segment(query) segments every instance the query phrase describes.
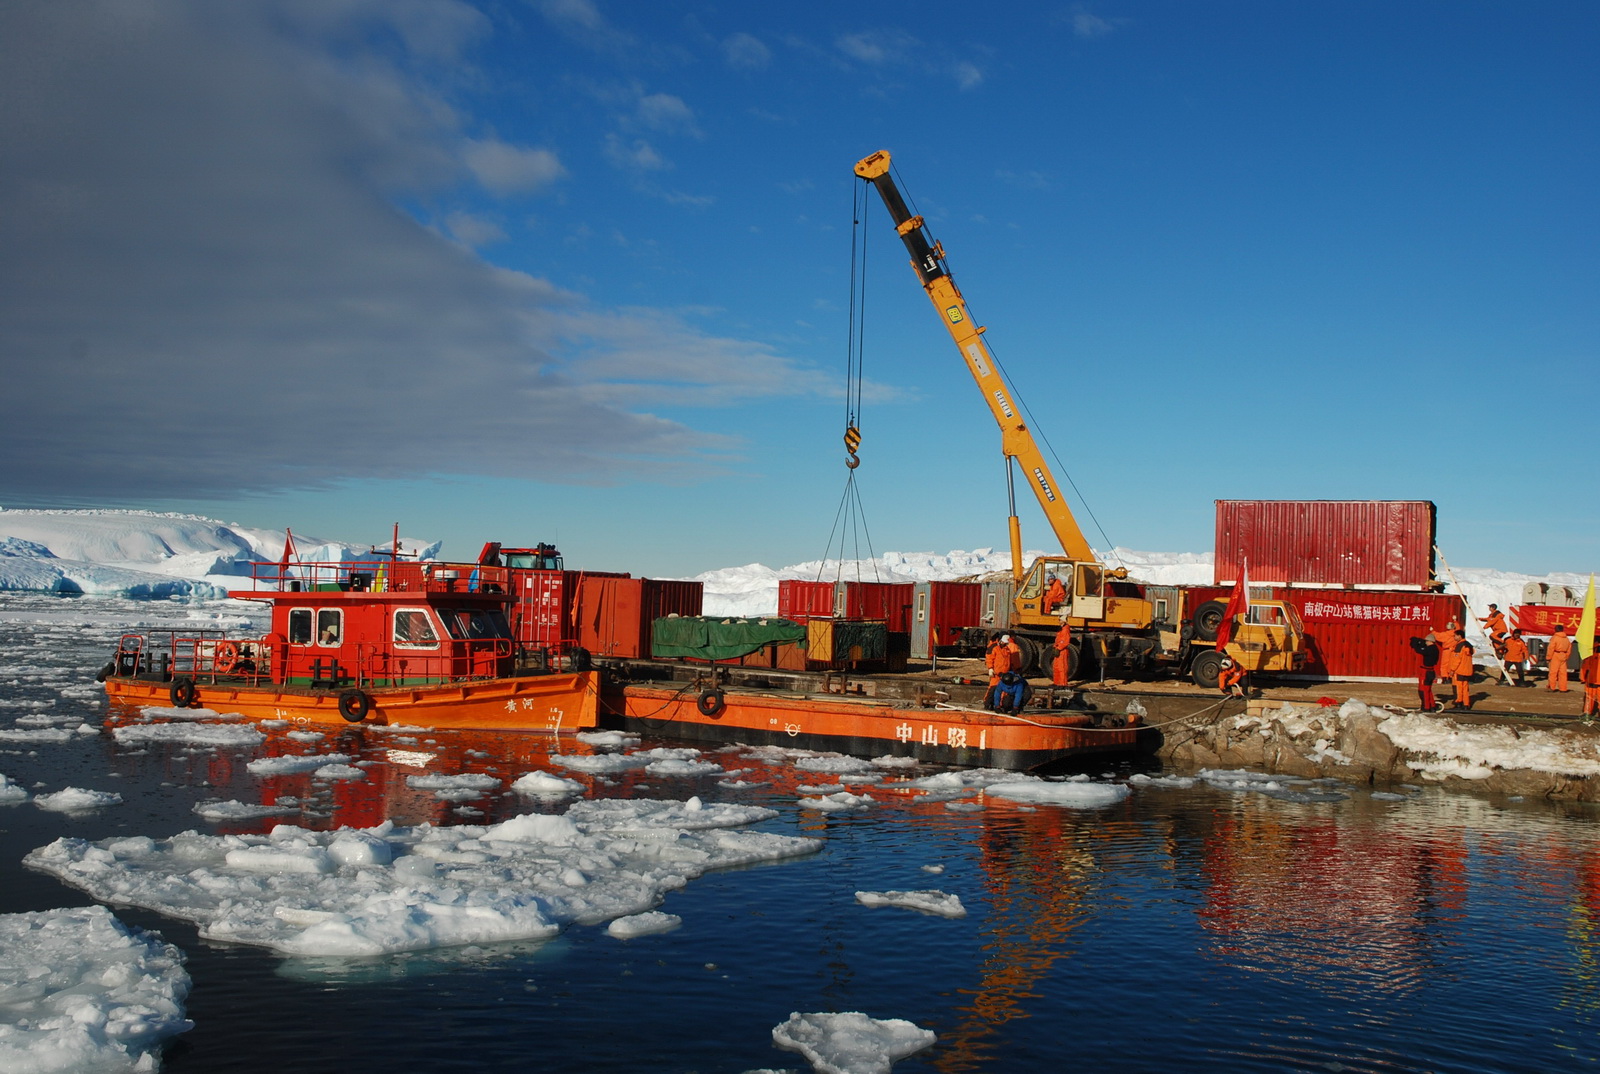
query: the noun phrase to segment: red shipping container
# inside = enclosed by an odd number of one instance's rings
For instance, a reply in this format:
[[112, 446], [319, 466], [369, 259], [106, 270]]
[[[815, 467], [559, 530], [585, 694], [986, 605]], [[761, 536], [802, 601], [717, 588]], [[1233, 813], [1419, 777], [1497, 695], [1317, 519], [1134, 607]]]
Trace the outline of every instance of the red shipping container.
[[911, 612], [915, 583], [839, 582], [832, 615], [840, 618], [884, 620], [890, 633], [911, 633]]
[[979, 582], [935, 582], [915, 583], [910, 636], [910, 657], [914, 659], [928, 659], [940, 648], [957, 644], [963, 628], [983, 626], [984, 586]]
[[[1252, 597], [1286, 600], [1297, 609], [1309, 638], [1307, 666], [1298, 677], [1344, 681], [1414, 681], [1419, 660], [1408, 640], [1465, 620], [1465, 605], [1461, 596], [1405, 591], [1347, 590], [1299, 587], [1255, 586], [1252, 567]], [[1230, 590], [1220, 587], [1187, 588], [1186, 608], [1189, 614], [1207, 599], [1226, 601]], [[1485, 654], [1475, 654], [1481, 663]]]
[[1251, 584], [1351, 587], [1381, 589], [1426, 589], [1434, 583], [1435, 505], [1428, 501], [1265, 501], [1217, 500], [1214, 579], [1216, 585], [1232, 585], [1246, 561]]
[[778, 604], [778, 617], [798, 621], [814, 618], [825, 618], [834, 616], [835, 583], [829, 582], [789, 579], [779, 581]]
[[673, 614], [698, 616], [702, 610], [703, 584], [699, 582], [620, 577], [585, 576], [579, 587], [578, 604], [577, 643], [595, 657], [648, 658], [654, 619]]

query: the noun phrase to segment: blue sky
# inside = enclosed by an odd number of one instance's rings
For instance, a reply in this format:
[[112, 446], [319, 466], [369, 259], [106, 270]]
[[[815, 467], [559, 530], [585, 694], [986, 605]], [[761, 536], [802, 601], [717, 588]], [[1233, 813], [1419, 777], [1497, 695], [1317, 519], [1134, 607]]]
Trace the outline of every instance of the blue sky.
[[[0, 17], [0, 363], [0, 505], [170, 508], [353, 541], [384, 540], [392, 523], [467, 556], [484, 540], [557, 542], [574, 565], [668, 576], [757, 561], [776, 566], [822, 555], [844, 486], [843, 424], [855, 160], [887, 148], [989, 339], [1088, 506], [1079, 516], [1096, 547], [1208, 551], [1215, 498], [1433, 499], [1442, 550], [1453, 563], [1535, 572], [1593, 570], [1600, 558], [1596, 481], [1580, 447], [1596, 413], [1600, 9], [1589, 3], [1225, 3], [669, 5], [573, 0], [201, 3], [22, 1]], [[876, 551], [1003, 546], [1005, 493], [996, 431], [878, 206], [866, 213], [863, 451], [857, 482]], [[1031, 504], [1022, 513], [1028, 547], [1051, 545]]]

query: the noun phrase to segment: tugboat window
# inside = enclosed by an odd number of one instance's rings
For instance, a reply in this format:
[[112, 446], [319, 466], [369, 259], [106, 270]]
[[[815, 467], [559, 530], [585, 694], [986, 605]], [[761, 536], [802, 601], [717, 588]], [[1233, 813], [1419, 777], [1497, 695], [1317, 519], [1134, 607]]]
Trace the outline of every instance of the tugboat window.
[[319, 645], [330, 646], [341, 645], [343, 636], [342, 623], [342, 611], [335, 609], [320, 609], [317, 613], [317, 637]]
[[510, 638], [509, 626], [503, 613], [497, 609], [440, 609], [439, 614], [452, 638], [467, 640], [502, 638]]
[[310, 609], [293, 609], [289, 612], [288, 629], [288, 639], [291, 644], [309, 644], [313, 638], [312, 621], [312, 613]]
[[394, 641], [400, 645], [436, 647], [438, 639], [427, 612], [421, 609], [400, 609], [395, 612], [394, 621]]

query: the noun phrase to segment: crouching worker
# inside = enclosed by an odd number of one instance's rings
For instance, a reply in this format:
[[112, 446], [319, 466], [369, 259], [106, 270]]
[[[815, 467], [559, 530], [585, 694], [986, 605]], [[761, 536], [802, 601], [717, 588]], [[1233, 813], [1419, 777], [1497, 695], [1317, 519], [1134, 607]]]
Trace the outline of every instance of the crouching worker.
[[1028, 694], [1028, 685], [1025, 679], [1015, 672], [1008, 671], [1002, 675], [995, 691], [995, 711], [1002, 713], [1019, 713], [1026, 703]]
[[1245, 672], [1232, 658], [1225, 657], [1221, 662], [1218, 680], [1220, 690], [1226, 696], [1245, 697], [1246, 693], [1244, 684]]

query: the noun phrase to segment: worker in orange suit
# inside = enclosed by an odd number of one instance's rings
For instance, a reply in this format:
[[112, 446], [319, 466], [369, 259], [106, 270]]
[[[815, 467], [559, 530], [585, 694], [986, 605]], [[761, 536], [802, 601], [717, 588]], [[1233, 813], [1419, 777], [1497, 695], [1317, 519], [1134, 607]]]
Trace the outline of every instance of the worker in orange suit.
[[1454, 680], [1455, 694], [1455, 707], [1465, 710], [1471, 708], [1470, 687], [1471, 678], [1474, 673], [1473, 646], [1463, 638], [1457, 641], [1455, 648]]
[[1021, 649], [1009, 634], [1000, 634], [992, 641], [987, 651], [985, 659], [989, 674], [989, 686], [986, 696], [986, 707], [993, 709], [996, 702], [997, 689], [1003, 676], [1009, 672], [1019, 671], [1021, 666]]
[[1225, 656], [1220, 665], [1218, 680], [1220, 691], [1227, 696], [1245, 697], [1244, 681], [1245, 677], [1244, 669], [1231, 658]]
[[1069, 685], [1071, 670], [1071, 627], [1064, 619], [1053, 641], [1056, 654], [1052, 664], [1052, 681], [1055, 685], [1064, 686]]
[[1491, 640], [1497, 642], [1507, 633], [1507, 629], [1505, 617], [1498, 609], [1497, 604], [1492, 603], [1488, 605], [1489, 614], [1484, 617], [1479, 617], [1479, 621], [1484, 624], [1485, 629]]
[[1584, 687], [1584, 697], [1583, 718], [1588, 721], [1600, 715], [1600, 649], [1595, 649], [1580, 665], [1579, 678]]
[[1439, 647], [1441, 655], [1441, 668], [1439, 673], [1442, 678], [1449, 673], [1446, 669], [1454, 665], [1450, 655], [1454, 652], [1455, 646], [1462, 636], [1455, 621], [1450, 621], [1445, 628], [1434, 632], [1435, 642]]
[[1514, 678], [1514, 685], [1519, 687], [1528, 685], [1525, 680], [1525, 670], [1529, 655], [1529, 651], [1520, 629], [1513, 629], [1505, 641], [1502, 656], [1510, 678]]
[[1564, 624], [1557, 624], [1546, 649], [1547, 677], [1547, 691], [1568, 692], [1568, 663], [1572, 649], [1571, 639], [1566, 635]]
[[1068, 599], [1065, 587], [1058, 575], [1051, 574], [1043, 602], [1043, 611], [1047, 614], [1051, 614]]

